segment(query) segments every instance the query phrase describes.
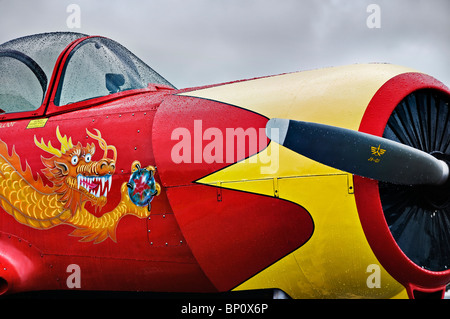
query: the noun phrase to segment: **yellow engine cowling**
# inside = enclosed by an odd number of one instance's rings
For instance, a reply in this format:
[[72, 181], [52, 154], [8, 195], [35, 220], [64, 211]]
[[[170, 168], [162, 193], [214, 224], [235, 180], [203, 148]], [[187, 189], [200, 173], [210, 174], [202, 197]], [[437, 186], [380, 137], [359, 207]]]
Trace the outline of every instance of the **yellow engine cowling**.
[[[237, 287], [236, 290], [279, 288], [294, 298], [379, 298], [414, 297], [414, 290], [443, 292], [450, 275], [447, 271], [432, 272], [423, 269], [404, 256], [392, 237], [384, 219], [376, 181], [365, 179], [321, 164], [302, 156], [272, 142], [267, 148], [254, 157], [229, 166], [196, 182], [232, 189], [278, 197], [297, 203], [309, 211], [314, 222], [314, 232], [309, 241], [295, 251], [276, 262]], [[449, 94], [448, 89], [433, 78], [408, 68], [386, 64], [362, 64], [292, 73], [227, 84], [185, 93], [184, 95], [223, 102], [255, 112], [269, 118], [283, 118], [325, 124], [369, 133], [381, 136], [389, 116], [399, 102], [411, 92], [424, 88], [431, 88]], [[384, 245], [389, 245], [389, 253], [383, 252]], [[266, 163], [260, 167], [254, 163]], [[271, 159], [269, 166], [267, 159]]]

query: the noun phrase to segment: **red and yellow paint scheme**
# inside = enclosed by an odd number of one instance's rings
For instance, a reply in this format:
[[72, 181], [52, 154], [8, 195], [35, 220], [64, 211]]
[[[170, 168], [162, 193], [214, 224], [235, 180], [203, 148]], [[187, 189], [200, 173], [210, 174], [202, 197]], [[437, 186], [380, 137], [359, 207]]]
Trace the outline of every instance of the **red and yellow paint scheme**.
[[[36, 43], [35, 37], [42, 37], [41, 47], [61, 47], [50, 70], [34, 71], [29, 75], [44, 79], [42, 101], [31, 110], [13, 110], [4, 105], [8, 91], [0, 89], [0, 184], [0, 294], [39, 290], [67, 290], [70, 265], [77, 265], [80, 272], [80, 286], [74, 289], [95, 290], [211, 293], [248, 290], [279, 289], [293, 298], [413, 298], [420, 294], [443, 295], [450, 278], [450, 270], [428, 270], [415, 263], [403, 253], [391, 234], [383, 213], [377, 181], [341, 171], [311, 160], [271, 141], [264, 133], [269, 118], [286, 118], [330, 125], [381, 136], [394, 109], [408, 95], [422, 89], [435, 90], [450, 100], [450, 90], [432, 77], [408, 68], [386, 64], [354, 65], [299, 72], [208, 86], [178, 90], [155, 73], [155, 82], [123, 90], [124, 76], [107, 76], [108, 93], [63, 103], [64, 87], [73, 83], [82, 89], [101, 74], [104, 87], [105, 70], [91, 64], [82, 51], [85, 46], [113, 51], [116, 44], [106, 38], [72, 34], [45, 34], [15, 40]], [[31, 68], [40, 63], [37, 59], [25, 59], [12, 42], [0, 46], [0, 75], [9, 76], [3, 69], [2, 59]], [[80, 73], [78, 82], [71, 81], [69, 72]], [[111, 83], [118, 87], [110, 91]]]

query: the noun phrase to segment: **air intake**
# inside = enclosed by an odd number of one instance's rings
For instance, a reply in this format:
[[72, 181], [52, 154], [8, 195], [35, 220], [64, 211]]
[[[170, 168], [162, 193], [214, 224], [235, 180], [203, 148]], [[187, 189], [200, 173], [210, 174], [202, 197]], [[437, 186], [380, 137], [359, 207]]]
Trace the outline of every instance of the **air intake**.
[[[442, 186], [407, 186], [379, 183], [380, 197], [385, 217], [391, 233], [398, 245], [408, 258], [422, 268], [433, 271], [443, 271], [450, 268], [450, 183], [449, 181]], [[383, 135], [387, 138], [426, 152], [448, 163], [450, 162], [450, 123], [449, 96], [432, 90], [420, 90], [410, 94], [402, 100], [395, 109], [389, 119]]]

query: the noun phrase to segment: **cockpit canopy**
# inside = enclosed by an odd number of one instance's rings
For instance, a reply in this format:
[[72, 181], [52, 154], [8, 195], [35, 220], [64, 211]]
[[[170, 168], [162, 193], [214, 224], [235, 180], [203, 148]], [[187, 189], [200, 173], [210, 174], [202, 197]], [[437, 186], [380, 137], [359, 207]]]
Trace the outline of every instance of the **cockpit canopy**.
[[[37, 110], [43, 103], [53, 77], [60, 75], [59, 82], [52, 89], [57, 89], [53, 104], [60, 106], [91, 99], [129, 90], [145, 88], [151, 83], [174, 87], [157, 73], [128, 50], [113, 40], [102, 37], [89, 37], [85, 34], [64, 32], [33, 35], [13, 40], [0, 45], [0, 113], [13, 113]], [[58, 72], [54, 72], [59, 56], [70, 47], [70, 51]], [[69, 46], [73, 41], [85, 38], [73, 47]]]

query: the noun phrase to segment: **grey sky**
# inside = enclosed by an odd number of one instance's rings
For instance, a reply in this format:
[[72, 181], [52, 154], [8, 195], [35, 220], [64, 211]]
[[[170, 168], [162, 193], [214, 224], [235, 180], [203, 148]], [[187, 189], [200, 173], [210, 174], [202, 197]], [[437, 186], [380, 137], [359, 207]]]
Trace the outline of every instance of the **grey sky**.
[[[387, 62], [411, 67], [435, 77], [450, 86], [450, 1], [446, 0], [147, 0], [88, 0], [0, 0], [0, 43], [25, 35], [53, 31], [70, 31], [107, 36], [124, 45], [146, 62], [178, 88], [195, 86], [322, 67], [371, 62]], [[81, 28], [69, 29], [65, 21], [70, 14], [65, 11], [71, 2], [80, 6]], [[367, 11], [368, 4], [378, 4], [381, 10], [381, 28], [368, 29], [366, 21], [371, 13]]]

